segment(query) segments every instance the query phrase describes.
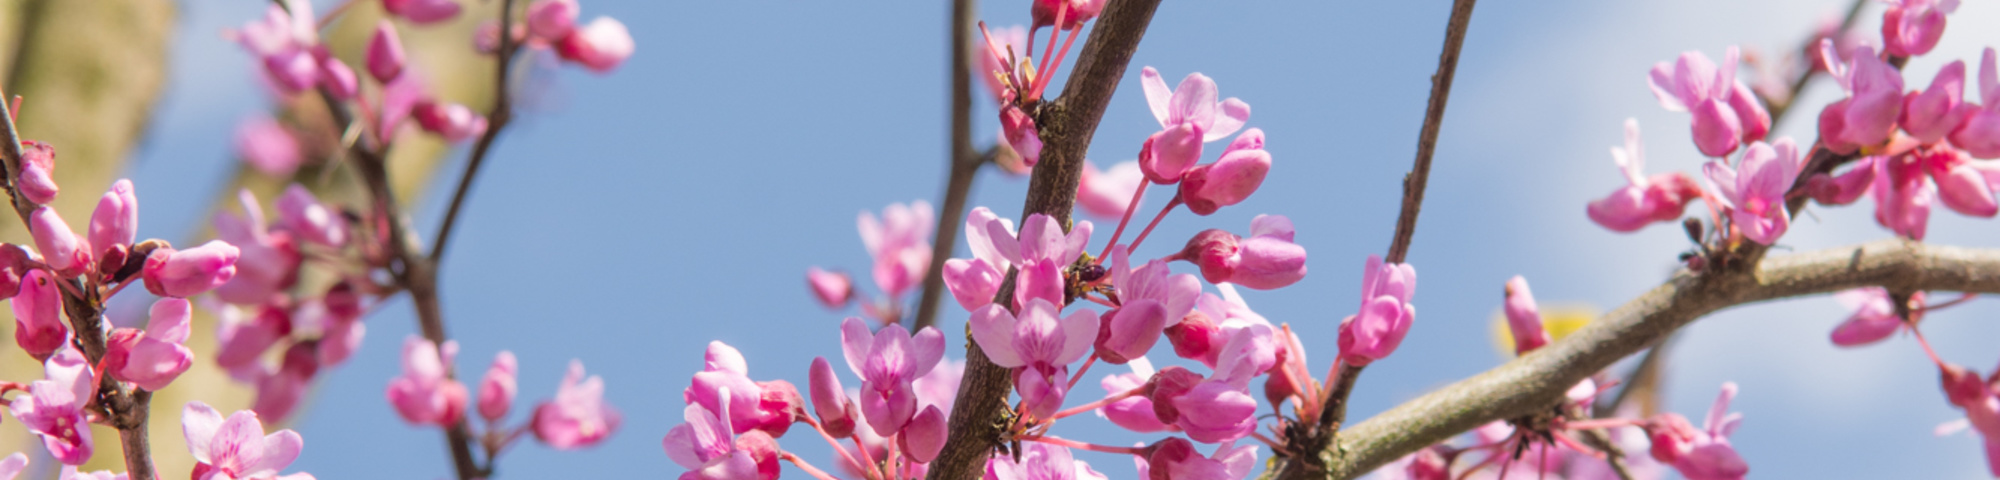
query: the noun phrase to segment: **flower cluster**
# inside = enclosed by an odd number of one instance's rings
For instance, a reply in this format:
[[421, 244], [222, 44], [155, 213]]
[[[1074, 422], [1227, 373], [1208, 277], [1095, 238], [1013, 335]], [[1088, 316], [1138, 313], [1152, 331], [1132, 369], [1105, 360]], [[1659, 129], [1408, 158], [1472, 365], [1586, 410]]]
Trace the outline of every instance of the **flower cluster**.
[[[864, 314], [882, 324], [892, 324], [900, 321], [905, 310], [902, 305], [906, 294], [921, 284], [932, 259], [931, 237], [935, 227], [936, 217], [929, 203], [920, 200], [907, 204], [892, 204], [885, 208], [880, 216], [864, 211], [858, 215], [857, 226], [864, 245], [872, 258], [871, 275], [882, 295], [860, 302]], [[836, 311], [843, 309], [856, 297], [851, 277], [844, 272], [823, 270], [818, 267], [810, 267], [807, 274], [808, 286], [823, 306]]]

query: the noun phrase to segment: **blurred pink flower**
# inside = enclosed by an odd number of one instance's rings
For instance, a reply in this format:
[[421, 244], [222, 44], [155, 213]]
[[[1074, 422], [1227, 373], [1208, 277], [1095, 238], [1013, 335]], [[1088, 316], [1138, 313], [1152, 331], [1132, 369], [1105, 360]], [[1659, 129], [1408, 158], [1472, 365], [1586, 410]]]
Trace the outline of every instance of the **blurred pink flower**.
[[591, 376], [586, 379], [583, 363], [573, 360], [555, 398], [544, 402], [536, 408], [531, 426], [536, 437], [545, 444], [561, 451], [593, 446], [607, 438], [621, 424], [622, 416], [618, 411], [603, 401], [604, 384], [600, 377]]

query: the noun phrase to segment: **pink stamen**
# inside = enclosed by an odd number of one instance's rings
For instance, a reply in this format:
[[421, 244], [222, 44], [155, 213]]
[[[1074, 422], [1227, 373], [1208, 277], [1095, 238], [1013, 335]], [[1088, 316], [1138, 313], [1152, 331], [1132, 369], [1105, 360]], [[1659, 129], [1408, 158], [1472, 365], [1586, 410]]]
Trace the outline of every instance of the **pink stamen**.
[[840, 445], [837, 440], [824, 430], [821, 424], [817, 421], [807, 417], [806, 422], [840, 455], [841, 459], [845, 461], [859, 471], [866, 471], [868, 468], [859, 461], [847, 450]]
[[[865, 474], [865, 478], [870, 479], [875, 479], [880, 477], [880, 472], [874, 469], [876, 463], [864, 445], [861, 444], [859, 436], [850, 436], [857, 453], [866, 466], [860, 469]], [[857, 425], [857, 428], [872, 428], [866, 425]]]
[[1130, 447], [1119, 447], [1087, 443], [1049, 436], [1020, 437], [1021, 440], [1037, 442], [1077, 449], [1107, 453], [1136, 455], [1142, 457], [1145, 453], [1142, 448]]
[[[1093, 353], [1079, 369], [1071, 377], [1065, 390], [1072, 390], [1084, 375], [1099, 358], [1097, 354]], [[1060, 418], [1062, 415], [1058, 415], [1056, 418]]]
[[[1012, 72], [1014, 64], [1011, 61], [1012, 52], [1010, 47], [1007, 56], [1002, 56], [996, 43], [991, 37], [985, 24], [982, 20], [977, 24], [987, 46], [987, 52], [999, 63], [1008, 67], [1007, 74], [1001, 77], [1009, 83], [1009, 87], [1015, 90], [1019, 90], [1020, 86], [1016, 80]], [[995, 72], [988, 72], [989, 76]]]
[[[1052, 66], [1059, 66], [1062, 60], [1066, 58], [1067, 53], [1080, 33], [1080, 27], [1072, 30], [1063, 47], [1054, 57]], [[1045, 88], [1050, 80], [1044, 76], [1035, 90], [1038, 99], [1041, 93]]]

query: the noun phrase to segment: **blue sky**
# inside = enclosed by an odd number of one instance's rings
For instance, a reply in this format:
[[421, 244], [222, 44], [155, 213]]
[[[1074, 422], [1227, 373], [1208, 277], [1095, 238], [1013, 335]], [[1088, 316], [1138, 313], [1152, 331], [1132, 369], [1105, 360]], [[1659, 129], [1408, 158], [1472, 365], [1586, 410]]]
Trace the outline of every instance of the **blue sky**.
[[[497, 349], [520, 355], [522, 403], [549, 396], [571, 357], [608, 381], [608, 400], [626, 412], [623, 429], [599, 449], [563, 453], [530, 444], [505, 454], [499, 470], [510, 478], [574, 478], [678, 471], [660, 450], [660, 437], [680, 420], [680, 395], [710, 339], [729, 342], [748, 355], [754, 377], [803, 381], [812, 356], [838, 357], [837, 314], [818, 307], [801, 285], [808, 265], [865, 271], [868, 260], [853, 226], [856, 212], [940, 195], [946, 146], [944, 2], [675, 2], [584, 0], [584, 16], [616, 16], [631, 28], [638, 52], [613, 76], [566, 70], [555, 76], [552, 95], [507, 132], [473, 196], [442, 278], [446, 315], [462, 349], [460, 368], [479, 372]], [[1687, 241], [1669, 225], [1620, 236], [1588, 223], [1582, 205], [1621, 184], [1605, 148], [1620, 143], [1625, 117], [1642, 122], [1652, 171], [1696, 171], [1701, 159], [1686, 136], [1687, 115], [1661, 110], [1644, 84], [1648, 67], [1692, 48], [1716, 57], [1729, 44], [1771, 51], [1792, 48], [1817, 20], [1845, 7], [1845, 1], [1487, 1], [1474, 16], [1410, 261], [1421, 273], [1419, 322], [1396, 356], [1369, 369], [1354, 397], [1352, 415], [1361, 417], [1499, 363], [1486, 335], [1506, 278], [1525, 274], [1543, 302], [1614, 307], [1662, 280]], [[1152, 65], [1172, 80], [1198, 70], [1249, 104], [1275, 158], [1274, 173], [1251, 200], [1206, 218], [1176, 213], [1155, 233], [1163, 249], [1206, 227], [1241, 231], [1260, 212], [1289, 215], [1311, 256], [1311, 275], [1291, 288], [1245, 294], [1260, 314], [1298, 329], [1320, 368], [1333, 357], [1336, 324], [1355, 308], [1362, 260], [1386, 247], [1419, 125], [1449, 2], [1169, 2], [1161, 7], [1091, 146], [1099, 165], [1129, 159], [1156, 126], [1137, 90], [1137, 67]], [[1672, 356], [1667, 392], [1671, 409], [1699, 415], [1725, 379], [1743, 385], [1736, 407], [1748, 417], [1734, 440], [1760, 477], [1975, 477], [1985, 468], [1973, 437], [1932, 437], [1933, 425], [1959, 416], [1941, 399], [1932, 369], [1907, 337], [1856, 350], [1836, 350], [1824, 338], [1845, 312], [1822, 296], [1730, 309], [1690, 326]], [[259, 14], [263, 1], [185, 1], [169, 92], [129, 174], [146, 189], [146, 223], [196, 227], [231, 165], [230, 138], [235, 121], [268, 105], [252, 91], [252, 61], [215, 33]], [[450, 466], [437, 432], [402, 425], [381, 396], [397, 369], [400, 340], [414, 329], [406, 302], [370, 318], [369, 340], [352, 362], [329, 372], [296, 426], [308, 445], [297, 467], [325, 478], [445, 478]], [[1983, 301], [1934, 315], [1925, 325], [1946, 358], [1980, 368], [1997, 358], [1993, 304]], [[1887, 237], [1864, 204], [1808, 212], [1782, 243], [1802, 251]], [[2000, 41], [1992, 29], [2000, 5], [1966, 1], [1938, 51], [1910, 63], [1908, 85], [1925, 85], [1940, 65]], [[1027, 181], [986, 171], [977, 182], [972, 202], [1016, 218]], [[1931, 242], [1992, 247], [1993, 226], [1940, 210], [1932, 217]], [[1810, 114], [1839, 94], [1829, 81], [1809, 86], [1804, 109], [1775, 133], [1811, 139]], [[1118, 445], [1144, 439], [1087, 418], [1065, 435]], [[1026, 22], [1026, 2], [989, 1], [981, 14], [996, 26]], [[1133, 476], [1125, 458], [1082, 456], [1117, 479]], [[803, 437], [783, 440], [810, 459], [825, 459], [823, 443]], [[442, 184], [420, 201], [419, 223], [435, 223]], [[983, 103], [976, 119], [981, 143], [993, 137], [992, 109]], [[960, 332], [965, 314], [947, 302], [943, 330]]]

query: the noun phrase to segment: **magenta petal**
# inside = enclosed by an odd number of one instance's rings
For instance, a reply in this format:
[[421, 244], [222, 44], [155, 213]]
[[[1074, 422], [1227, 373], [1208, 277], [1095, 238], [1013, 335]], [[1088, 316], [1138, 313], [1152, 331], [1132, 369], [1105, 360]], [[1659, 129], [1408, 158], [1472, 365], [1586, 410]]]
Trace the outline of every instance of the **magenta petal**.
[[968, 320], [969, 329], [974, 340], [994, 364], [1004, 367], [1014, 368], [1023, 366], [1027, 364], [1013, 344], [1017, 322], [1014, 316], [1001, 306], [990, 304], [974, 311]]
[[1242, 260], [1229, 278], [1230, 283], [1258, 290], [1269, 290], [1288, 286], [1302, 279], [1306, 274], [1306, 251], [1302, 246], [1275, 238], [1259, 236], [1246, 239], [1239, 243]]
[[1142, 357], [1160, 338], [1168, 321], [1165, 306], [1158, 302], [1150, 299], [1130, 301], [1120, 308], [1110, 322], [1110, 334], [1104, 346], [1126, 359]]
[[1738, 147], [1743, 136], [1741, 122], [1734, 110], [1730, 109], [1728, 105], [1718, 100], [1708, 100], [1695, 105], [1693, 109], [1693, 136], [1698, 149], [1705, 155], [1712, 157], [1725, 157]]
[[1153, 134], [1148, 140], [1150, 147], [1148, 154], [1140, 157], [1140, 165], [1147, 178], [1157, 184], [1172, 184], [1179, 181], [1182, 175], [1199, 161], [1202, 153], [1202, 132], [1199, 128], [1186, 124], [1180, 124]]
[[903, 431], [899, 439], [905, 453], [918, 463], [927, 463], [935, 458], [941, 451], [947, 439], [947, 418], [936, 406], [929, 406], [915, 416]]

